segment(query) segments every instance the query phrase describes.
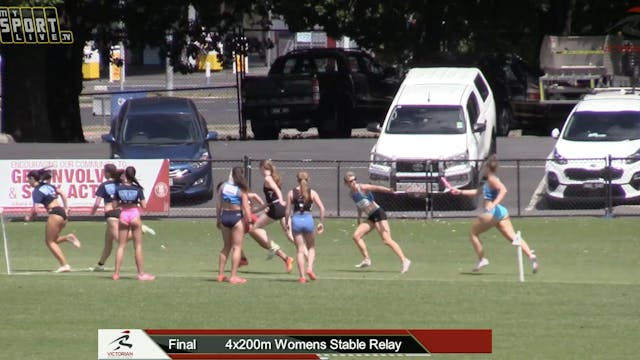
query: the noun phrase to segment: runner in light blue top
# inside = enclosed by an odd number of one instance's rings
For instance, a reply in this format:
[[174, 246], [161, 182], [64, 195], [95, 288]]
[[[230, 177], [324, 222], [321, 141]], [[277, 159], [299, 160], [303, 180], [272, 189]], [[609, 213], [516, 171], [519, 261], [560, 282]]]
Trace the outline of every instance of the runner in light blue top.
[[[501, 203], [507, 193], [507, 188], [500, 180], [496, 174], [498, 166], [497, 156], [493, 155], [486, 160], [484, 173], [485, 182], [481, 188], [463, 190], [451, 187], [447, 184], [452, 194], [457, 195], [476, 196], [482, 192], [483, 198], [483, 213], [477, 216], [472, 225], [470, 236], [471, 242], [478, 256], [478, 260], [472, 271], [475, 272], [490, 264], [488, 260], [484, 255], [484, 250], [479, 235], [495, 226], [509, 242], [513, 242], [516, 237], [516, 233], [510, 219], [508, 211]], [[538, 272], [539, 266], [537, 257], [522, 238], [522, 252], [528, 256], [532, 264], [532, 270], [534, 274]]]
[[[358, 226], [352, 236], [352, 237], [363, 257], [362, 261], [355, 268], [363, 268], [370, 267], [372, 263], [365, 243], [363, 237], [374, 229], [378, 232], [385, 245], [389, 246], [399, 258], [402, 264], [401, 273], [406, 273], [409, 269], [411, 262], [404, 254], [400, 246], [392, 239], [390, 228], [385, 211], [375, 202], [373, 192], [379, 192], [394, 193], [391, 189], [383, 186], [368, 184], [358, 184], [354, 173], [350, 171], [344, 174], [344, 183], [350, 190], [350, 196], [355, 203], [358, 213]], [[360, 221], [363, 213], [367, 217], [365, 222]]]

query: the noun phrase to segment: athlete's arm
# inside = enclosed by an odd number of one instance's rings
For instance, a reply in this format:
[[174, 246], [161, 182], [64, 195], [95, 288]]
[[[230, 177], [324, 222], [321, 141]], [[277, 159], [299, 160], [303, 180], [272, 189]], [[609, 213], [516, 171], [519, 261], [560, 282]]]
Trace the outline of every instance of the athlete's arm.
[[318, 206], [320, 213], [320, 217], [319, 222], [317, 226], [317, 230], [318, 234], [322, 233], [324, 229], [323, 223], [325, 212], [325, 208], [322, 201], [319, 196], [317, 192], [315, 190], [311, 190], [311, 197], [313, 202]]

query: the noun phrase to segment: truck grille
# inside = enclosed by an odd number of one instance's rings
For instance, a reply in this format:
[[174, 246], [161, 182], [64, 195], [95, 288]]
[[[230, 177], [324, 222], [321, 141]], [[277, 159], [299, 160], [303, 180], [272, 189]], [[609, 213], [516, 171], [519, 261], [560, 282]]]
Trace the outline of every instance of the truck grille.
[[606, 168], [594, 170], [583, 169], [579, 168], [571, 168], [565, 170], [565, 174], [569, 179], [577, 181], [592, 180], [596, 180], [600, 179], [609, 180], [609, 179], [614, 180], [618, 179], [622, 177], [624, 171], [622, 169], [610, 168]]
[[438, 166], [437, 162], [419, 161], [398, 161], [396, 164], [396, 171], [399, 172], [419, 173], [430, 172], [438, 172]]

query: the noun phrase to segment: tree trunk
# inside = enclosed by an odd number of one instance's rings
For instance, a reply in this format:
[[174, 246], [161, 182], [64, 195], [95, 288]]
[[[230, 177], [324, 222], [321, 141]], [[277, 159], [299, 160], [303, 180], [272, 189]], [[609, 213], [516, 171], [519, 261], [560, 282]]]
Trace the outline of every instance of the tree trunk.
[[84, 142], [79, 106], [78, 96], [82, 88], [82, 50], [83, 40], [76, 39], [75, 45], [5, 45], [2, 50], [2, 131], [11, 135], [17, 142]]

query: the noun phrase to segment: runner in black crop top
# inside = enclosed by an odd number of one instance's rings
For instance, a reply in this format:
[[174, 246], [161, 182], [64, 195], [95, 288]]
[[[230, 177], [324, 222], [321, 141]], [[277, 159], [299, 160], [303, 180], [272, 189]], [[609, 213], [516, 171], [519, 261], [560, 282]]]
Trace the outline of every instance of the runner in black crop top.
[[[66, 224], [68, 209], [67, 199], [64, 193], [60, 192], [56, 187], [46, 181], [51, 178], [51, 174], [49, 170], [42, 169], [40, 170], [33, 170], [28, 173], [28, 182], [33, 188], [32, 196], [33, 204], [30, 214], [24, 218], [28, 221], [35, 217], [37, 213], [37, 205], [42, 204], [47, 210], [49, 214], [46, 224], [45, 239], [46, 245], [58, 261], [61, 266], [54, 272], [70, 272], [71, 268], [66, 259], [59, 245], [61, 243], [67, 241], [71, 243], [76, 247], [80, 247], [80, 242], [74, 234], [70, 234], [60, 237], [60, 233]], [[58, 196], [62, 201], [62, 206], [59, 205]]]
[[293, 211], [300, 212], [307, 212], [311, 211], [312, 205], [312, 201], [305, 202], [304, 196], [303, 195], [300, 191], [300, 190], [296, 188], [294, 189], [293, 190], [293, 194], [292, 199]]

